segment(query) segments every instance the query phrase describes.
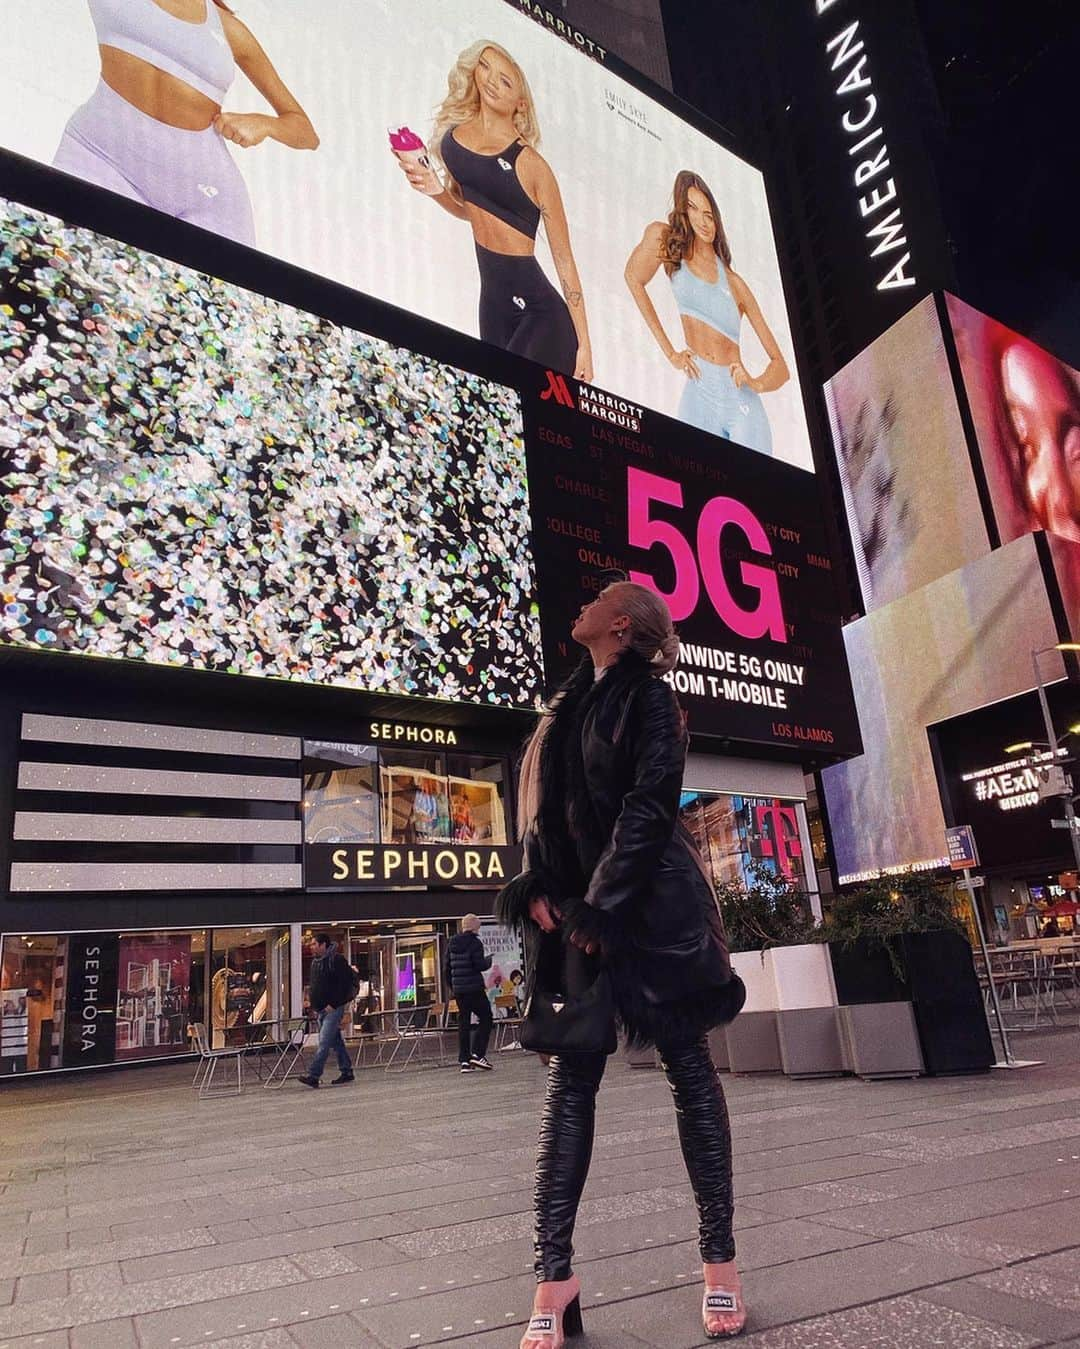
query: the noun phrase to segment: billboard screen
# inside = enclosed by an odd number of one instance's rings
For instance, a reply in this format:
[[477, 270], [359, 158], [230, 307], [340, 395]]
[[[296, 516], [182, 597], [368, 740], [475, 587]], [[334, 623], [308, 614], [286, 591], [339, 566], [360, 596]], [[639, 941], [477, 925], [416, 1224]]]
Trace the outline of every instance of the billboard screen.
[[[1014, 695], [1032, 687], [1031, 649], [1053, 646], [1058, 639], [1037, 539], [1030, 536], [1006, 546], [845, 627], [844, 635], [865, 752], [861, 756], [824, 770], [823, 777], [839, 879], [844, 884], [882, 871], [944, 863], [945, 823], [926, 727]], [[1064, 673], [1060, 655], [1046, 655], [1041, 666], [1045, 679], [1058, 679]]]
[[858, 752], [859, 740], [816, 481], [798, 468], [768, 462], [736, 445], [713, 445], [676, 421], [573, 396], [566, 382], [549, 373], [547, 385], [525, 404], [530, 487], [546, 669], [550, 679], [566, 673], [581, 653], [568, 636], [580, 609], [619, 570], [666, 596], [682, 641], [681, 662], [668, 679], [680, 696], [692, 734], [765, 743], [820, 760]]
[[1003, 543], [1040, 529], [1080, 544], [1080, 373], [1018, 333], [950, 295], [946, 299], [995, 519]]
[[[1040, 796], [1041, 778], [1055, 761], [1045, 744], [1046, 732], [1037, 697], [1033, 691], [931, 727], [931, 736], [936, 743], [944, 790], [954, 819], [972, 825], [984, 867], [1027, 865], [1035, 868], [1073, 857], [1067, 832], [1053, 827], [1052, 820], [1064, 818], [1061, 796]], [[1056, 730], [1063, 742], [1058, 761], [1074, 751], [1075, 741], [1066, 734], [1066, 728], [1080, 721], [1080, 696], [1075, 686], [1064, 680], [1048, 689], [1048, 701]], [[1031, 741], [1031, 749], [1010, 748]]]
[[0, 92], [0, 144], [24, 156], [462, 332], [808, 470], [811, 452], [762, 173], [619, 73], [586, 34], [553, 32], [511, 0], [321, 0], [318, 6], [248, 0], [241, 19], [213, 0], [182, 0], [167, 7], [150, 0], [6, 0], [6, 77]]
[[929, 295], [842, 369], [824, 387], [855, 557], [866, 610], [874, 610], [987, 553], [989, 545], [933, 295]]
[[0, 483], [1, 640], [18, 645], [418, 696], [505, 705], [534, 702], [542, 683], [521, 406], [515, 391], [9, 201], [0, 200], [0, 437], [6, 465]]

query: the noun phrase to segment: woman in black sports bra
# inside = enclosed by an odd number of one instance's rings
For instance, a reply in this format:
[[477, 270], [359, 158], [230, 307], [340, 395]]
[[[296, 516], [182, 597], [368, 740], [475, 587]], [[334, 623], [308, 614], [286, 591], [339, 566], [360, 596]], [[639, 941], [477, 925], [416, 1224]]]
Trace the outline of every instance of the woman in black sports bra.
[[[428, 153], [446, 170], [446, 187], [434, 169], [399, 157], [399, 162], [413, 189], [433, 197], [450, 215], [470, 223], [480, 274], [479, 328], [481, 339], [588, 382], [593, 378], [592, 358], [585, 307], [560, 192], [553, 171], [535, 148], [540, 139], [532, 97], [522, 70], [503, 48], [482, 40], [464, 50], [449, 75], [447, 95], [438, 111]], [[535, 258], [535, 238], [542, 217], [563, 295], [552, 286]]]

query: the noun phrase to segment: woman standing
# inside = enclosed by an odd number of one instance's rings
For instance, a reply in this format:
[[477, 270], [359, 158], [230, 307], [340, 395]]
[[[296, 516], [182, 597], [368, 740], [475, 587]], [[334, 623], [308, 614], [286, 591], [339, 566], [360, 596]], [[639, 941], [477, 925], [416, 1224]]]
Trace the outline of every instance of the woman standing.
[[[540, 138], [534, 102], [523, 72], [510, 55], [498, 45], [480, 40], [463, 51], [449, 75], [447, 95], [437, 112], [430, 150], [431, 158], [446, 170], [446, 187], [431, 164], [398, 155], [399, 163], [414, 190], [433, 197], [448, 214], [471, 225], [480, 275], [479, 330], [481, 339], [588, 382], [594, 377], [585, 305], [558, 183], [548, 163], [536, 150]], [[535, 258], [535, 239], [542, 218], [563, 295], [556, 293]]]
[[[526, 870], [499, 895], [499, 920], [528, 930], [534, 938], [534, 977], [560, 962], [565, 985], [583, 957], [601, 956], [611, 976], [619, 1019], [631, 1040], [657, 1045], [675, 1098], [681, 1146], [699, 1211], [705, 1293], [703, 1317], [707, 1337], [736, 1335], [746, 1322], [734, 1249], [730, 1133], [721, 1083], [709, 1055], [706, 1032], [737, 1014], [746, 991], [731, 970], [716, 899], [695, 844], [677, 819], [688, 736], [671, 688], [659, 677], [674, 667], [680, 646], [665, 602], [645, 586], [617, 581], [581, 610], [571, 634], [590, 653], [556, 697], [529, 744], [522, 767], [520, 815], [525, 841]], [[565, 1335], [580, 1331], [580, 1286], [571, 1266], [573, 1226], [590, 1161], [596, 1093], [604, 1070], [604, 1054], [562, 1054], [551, 1059], [538, 1148], [535, 1189], [537, 1299], [521, 1349], [559, 1349]]]
[[[759, 395], [779, 389], [790, 377], [786, 362], [751, 290], [731, 266], [732, 255], [716, 202], [707, 184], [695, 173], [683, 169], [677, 174], [673, 191], [673, 208], [666, 222], [652, 222], [630, 257], [623, 274], [637, 306], [667, 361], [688, 376], [676, 415], [686, 423], [769, 455], [773, 452], [769, 422]], [[681, 315], [685, 348], [677, 351], [666, 333], [646, 289], [661, 265], [667, 274]], [[746, 316], [770, 359], [760, 376], [751, 377], [742, 362], [739, 346], [741, 320]]]
[[[248, 28], [219, 0], [88, 0], [100, 48], [101, 76], [94, 94], [70, 118], [53, 161], [56, 168], [242, 243], [255, 244], [254, 222], [247, 187], [224, 142], [250, 149], [268, 138], [295, 149], [315, 149], [320, 142], [309, 120]], [[223, 112], [223, 104], [238, 65], [273, 108], [275, 114]]]

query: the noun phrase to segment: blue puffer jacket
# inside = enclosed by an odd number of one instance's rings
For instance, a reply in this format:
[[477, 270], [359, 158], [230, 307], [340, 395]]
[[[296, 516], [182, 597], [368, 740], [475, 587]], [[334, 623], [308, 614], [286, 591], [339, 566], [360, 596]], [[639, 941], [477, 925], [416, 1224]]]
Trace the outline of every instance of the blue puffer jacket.
[[446, 961], [448, 980], [455, 994], [484, 990], [483, 973], [492, 966], [491, 954], [485, 956], [483, 945], [475, 932], [460, 932], [450, 939]]

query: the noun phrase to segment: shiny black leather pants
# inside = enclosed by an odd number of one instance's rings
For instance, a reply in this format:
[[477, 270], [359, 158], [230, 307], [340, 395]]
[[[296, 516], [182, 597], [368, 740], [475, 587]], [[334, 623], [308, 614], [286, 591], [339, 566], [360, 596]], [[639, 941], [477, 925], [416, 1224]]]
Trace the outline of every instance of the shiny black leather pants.
[[[551, 1059], [538, 1144], [534, 1192], [535, 1224], [535, 1271], [538, 1282], [570, 1278], [573, 1230], [580, 1198], [587, 1176], [593, 1144], [596, 1095], [607, 1061], [605, 1055], [562, 1055]], [[732, 1230], [733, 1202], [730, 1128], [723, 1090], [705, 1038], [657, 1046], [674, 1097], [680, 1143], [698, 1210], [700, 1250], [704, 1262], [721, 1263], [734, 1259], [735, 1249]]]

